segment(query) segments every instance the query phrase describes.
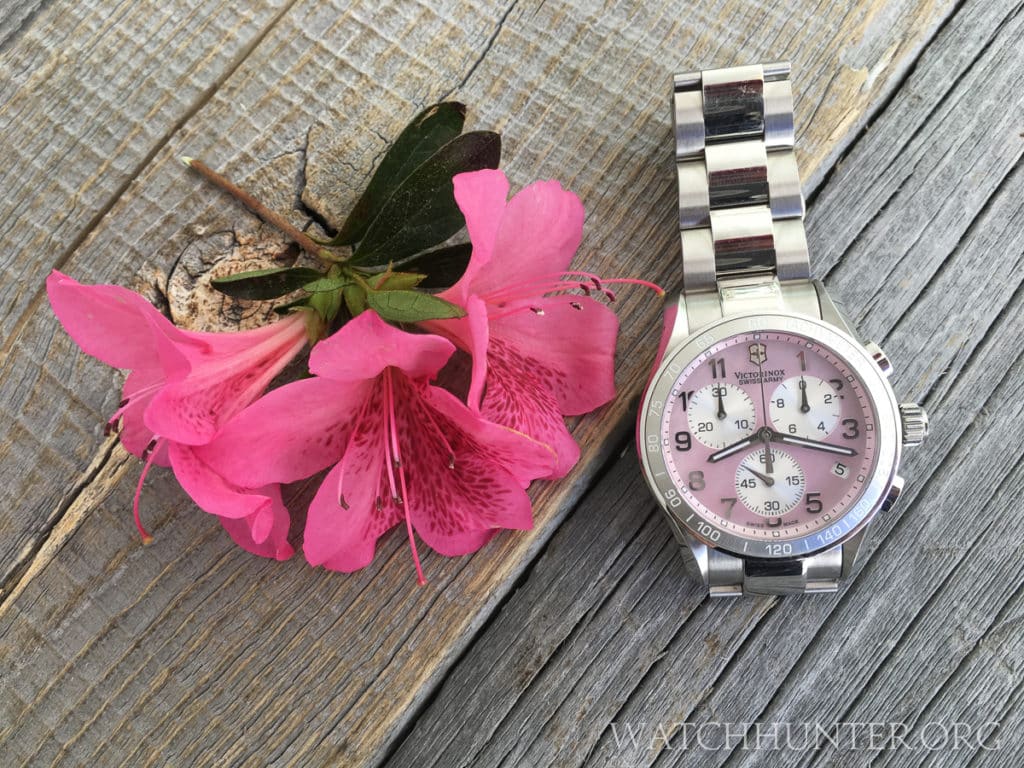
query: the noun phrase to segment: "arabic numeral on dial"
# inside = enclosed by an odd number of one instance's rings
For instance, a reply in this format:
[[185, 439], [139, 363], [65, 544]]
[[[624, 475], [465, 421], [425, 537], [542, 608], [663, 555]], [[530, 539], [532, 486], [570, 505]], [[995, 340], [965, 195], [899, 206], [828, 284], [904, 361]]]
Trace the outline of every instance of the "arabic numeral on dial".
[[857, 419], [849, 418], [842, 421], [843, 426], [847, 428], [841, 435], [844, 439], [854, 439], [860, 436], [859, 423]]
[[712, 371], [712, 375], [714, 379], [722, 378], [723, 380], [726, 376], [725, 362], [723, 358], [715, 358], [708, 361]]
[[790, 475], [786, 477], [786, 481], [789, 486], [794, 487], [800, 486], [802, 482], [802, 478], [798, 475]]
[[697, 433], [709, 433], [714, 431], [714, 427], [713, 422], [698, 422], [697, 427]]
[[692, 442], [690, 433], [686, 431], [680, 431], [675, 433], [674, 437], [675, 443], [675, 447], [677, 451], [690, 451], [692, 444]]
[[806, 494], [806, 509], [809, 514], [818, 514], [822, 512], [823, 506], [822, 502], [820, 501], [821, 493], [819, 492], [810, 492]]
[[739, 430], [743, 430], [745, 431], [750, 429], [750, 423], [748, 419], [738, 419], [734, 421], [735, 427]]
[[693, 390], [689, 390], [681, 392], [680, 397], [680, 401], [682, 409], [686, 411], [693, 396]]
[[689, 488], [693, 491], [698, 491], [703, 490], [706, 486], [703, 472], [698, 470], [696, 471], [691, 471], [688, 476], [688, 480]]
[[716, 541], [721, 537], [721, 532], [710, 525], [702, 521], [698, 521], [695, 526], [699, 535], [710, 541]]
[[751, 489], [756, 488], [756, 482], [751, 478], [746, 478], [748, 479], [741, 480], [739, 484], [740, 487], [745, 488]]
[[777, 512], [781, 510], [781, 502], [777, 500], [768, 500], [764, 502], [764, 512]]
[[785, 399], [780, 397], [774, 400], [775, 407], [780, 409], [784, 409], [786, 405]]
[[733, 497], [720, 498], [721, 502], [726, 505], [726, 507], [722, 515], [727, 518], [731, 517], [734, 508], [737, 502], [737, 498]]

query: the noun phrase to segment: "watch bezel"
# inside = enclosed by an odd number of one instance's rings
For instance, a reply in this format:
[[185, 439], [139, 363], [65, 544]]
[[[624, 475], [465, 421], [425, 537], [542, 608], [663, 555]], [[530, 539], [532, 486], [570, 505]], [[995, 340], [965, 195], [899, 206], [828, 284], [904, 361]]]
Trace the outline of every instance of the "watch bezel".
[[[853, 537], [869, 523], [881, 508], [896, 475], [901, 452], [900, 418], [895, 394], [879, 367], [859, 342], [832, 324], [809, 317], [779, 313], [756, 313], [727, 317], [690, 335], [677, 347], [667, 350], [648, 387], [641, 408], [638, 429], [640, 440], [638, 445], [645, 477], [662, 510], [700, 542], [739, 557], [775, 559], [789, 559], [808, 556], [831, 548]], [[690, 506], [672, 481], [666, 465], [661, 432], [664, 409], [677, 378], [689, 364], [713, 345], [738, 334], [752, 332], [783, 332], [804, 336], [825, 347], [841, 358], [860, 379], [876, 413], [876, 465], [858, 500], [838, 519], [826, 527], [800, 537], [773, 541], [747, 538], [716, 526]]]

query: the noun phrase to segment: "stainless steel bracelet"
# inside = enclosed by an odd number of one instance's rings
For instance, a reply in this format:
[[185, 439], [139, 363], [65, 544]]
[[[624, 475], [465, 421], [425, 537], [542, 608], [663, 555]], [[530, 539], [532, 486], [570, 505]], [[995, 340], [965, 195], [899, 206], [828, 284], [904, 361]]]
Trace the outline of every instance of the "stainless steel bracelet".
[[684, 291], [714, 290], [720, 277], [773, 275], [784, 281], [810, 278], [807, 245], [803, 225], [804, 203], [794, 151], [793, 102], [788, 63], [715, 69], [675, 76], [673, 98]]
[[[781, 309], [820, 317], [826, 300], [810, 279], [809, 258], [803, 222], [805, 208], [794, 150], [793, 100], [788, 62], [711, 70], [675, 75], [673, 100], [683, 274], [683, 306], [687, 323], [677, 326], [689, 334], [701, 326], [735, 312]], [[691, 541], [691, 557], [713, 596], [834, 592], [843, 573], [842, 545], [809, 557], [786, 560], [747, 560]]]

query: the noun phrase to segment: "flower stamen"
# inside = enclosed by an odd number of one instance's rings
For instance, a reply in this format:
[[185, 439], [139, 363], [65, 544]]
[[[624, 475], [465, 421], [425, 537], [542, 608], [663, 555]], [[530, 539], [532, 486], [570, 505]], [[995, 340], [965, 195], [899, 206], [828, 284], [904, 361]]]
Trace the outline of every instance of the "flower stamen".
[[139, 512], [141, 492], [146, 478], [151, 467], [156, 454], [160, 446], [161, 438], [155, 436], [146, 447], [142, 453], [141, 457], [145, 462], [136, 487], [133, 502], [133, 515], [136, 526], [141, 536], [143, 543], [147, 545], [152, 542], [153, 538], [142, 524]]
[[396, 499], [397, 503], [403, 507], [408, 537], [417, 575], [417, 582], [421, 586], [426, 584], [417, 550], [409, 508], [403, 500], [408, 498], [408, 494], [404, 469], [401, 464], [400, 449], [397, 424], [392, 369], [388, 367], [384, 374], [387, 396], [389, 429], [393, 453], [402, 495]]

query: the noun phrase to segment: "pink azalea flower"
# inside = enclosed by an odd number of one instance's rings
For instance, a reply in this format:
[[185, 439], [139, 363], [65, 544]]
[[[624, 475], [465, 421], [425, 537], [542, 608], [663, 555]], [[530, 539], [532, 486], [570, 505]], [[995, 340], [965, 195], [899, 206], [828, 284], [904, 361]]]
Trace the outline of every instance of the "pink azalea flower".
[[312, 349], [309, 368], [316, 377], [292, 383], [272, 391], [237, 416], [211, 444], [194, 449], [201, 459], [226, 478], [258, 484], [290, 483], [334, 464], [309, 507], [303, 548], [309, 563], [348, 573], [371, 563], [379, 536], [404, 522], [420, 583], [424, 583], [413, 530], [428, 545], [443, 555], [454, 556], [476, 551], [501, 528], [527, 529], [532, 526], [531, 504], [524, 490], [532, 479], [549, 473], [553, 457], [549, 449], [525, 436], [487, 421], [447, 391], [430, 383], [455, 350], [450, 341], [435, 335], [409, 333], [393, 328], [368, 309]]
[[258, 397], [273, 378], [304, 348], [307, 338], [305, 320], [299, 312], [259, 329], [235, 333], [205, 333], [180, 330], [139, 294], [115, 285], [84, 285], [55, 270], [47, 278], [47, 290], [53, 310], [70, 336], [86, 353], [114, 367], [131, 370], [123, 387], [123, 398], [107, 425], [107, 431], [117, 431], [124, 448], [146, 461], [136, 489], [133, 515], [145, 541], [151, 539], [139, 520], [138, 503], [144, 479], [152, 463], [172, 467], [185, 490], [204, 508], [209, 508], [209, 497], [234, 496], [233, 505], [217, 504], [223, 525], [241, 546], [260, 555], [284, 559], [293, 553], [286, 540], [288, 516], [276, 487], [247, 488], [224, 481], [195, 457], [194, 447], [210, 442], [225, 422]]
[[454, 176], [455, 197], [465, 217], [473, 249], [470, 264], [457, 284], [440, 295], [466, 309], [466, 316], [457, 320], [431, 321], [422, 325], [451, 339], [474, 357], [468, 402], [489, 419], [519, 431], [551, 446], [559, 458], [549, 477], [565, 476], [579, 458], [579, 448], [564, 424], [563, 416], [584, 414], [610, 401], [615, 396], [614, 361], [618, 322], [616, 315], [604, 304], [590, 297], [591, 292], [615, 300], [606, 283], [639, 283], [664, 292], [646, 281], [612, 280], [603, 282], [590, 272], [566, 271], [581, 241], [584, 211], [578, 198], [555, 181], [536, 181], [508, 200], [509, 182], [500, 170], [483, 170]]

